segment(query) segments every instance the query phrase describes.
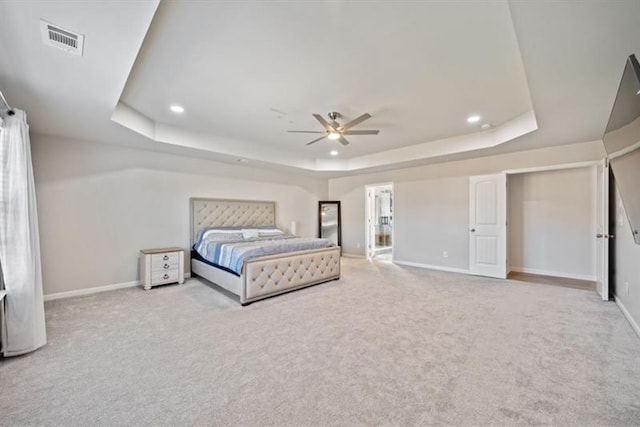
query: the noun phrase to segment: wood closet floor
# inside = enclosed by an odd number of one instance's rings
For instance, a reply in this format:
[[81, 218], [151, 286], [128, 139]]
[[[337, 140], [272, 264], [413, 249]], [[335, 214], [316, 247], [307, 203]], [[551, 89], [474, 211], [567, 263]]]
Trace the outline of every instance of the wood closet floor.
[[517, 272], [512, 272], [508, 274], [508, 279], [526, 282], [563, 287], [585, 290], [596, 290], [596, 282], [584, 280], [564, 278]]

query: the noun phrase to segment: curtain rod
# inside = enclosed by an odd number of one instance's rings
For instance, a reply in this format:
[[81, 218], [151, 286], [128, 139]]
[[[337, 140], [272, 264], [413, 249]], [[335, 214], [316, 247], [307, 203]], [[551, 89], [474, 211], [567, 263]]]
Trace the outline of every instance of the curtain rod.
[[8, 115], [12, 116], [15, 114], [13, 110], [8, 103], [2, 92], [0, 90], [0, 99], [6, 106], [8, 110]]

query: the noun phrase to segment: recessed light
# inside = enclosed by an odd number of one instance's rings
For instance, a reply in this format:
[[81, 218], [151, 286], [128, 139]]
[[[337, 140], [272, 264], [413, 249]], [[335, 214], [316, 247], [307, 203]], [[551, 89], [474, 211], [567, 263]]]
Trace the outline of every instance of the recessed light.
[[339, 139], [341, 135], [338, 133], [334, 132], [330, 132], [328, 136], [328, 139], [335, 140]]
[[485, 123], [481, 125], [482, 130], [483, 129], [487, 129], [491, 128], [491, 124], [487, 123]]
[[337, 156], [339, 154], [337, 150], [332, 150], [330, 153], [331, 156]]
[[475, 123], [481, 120], [479, 115], [472, 115], [467, 118], [467, 122], [470, 123]]
[[237, 162], [242, 163], [248, 163], [249, 161], [248, 159], [242, 158], [241, 159], [237, 159]]
[[171, 105], [170, 108], [171, 111], [175, 113], [179, 113], [179, 114], [184, 112], [184, 108], [182, 106], [178, 105]]

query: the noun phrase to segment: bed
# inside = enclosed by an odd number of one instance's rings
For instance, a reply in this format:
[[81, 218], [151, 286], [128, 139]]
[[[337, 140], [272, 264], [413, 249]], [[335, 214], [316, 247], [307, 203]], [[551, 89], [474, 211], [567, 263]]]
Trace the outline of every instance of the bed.
[[235, 266], [237, 271], [215, 264], [194, 250], [194, 245], [200, 241], [204, 233], [212, 228], [236, 230], [245, 229], [275, 229], [275, 202], [200, 198], [190, 198], [190, 208], [191, 272], [238, 296], [241, 304], [245, 305], [269, 297], [317, 284], [340, 278], [340, 247], [336, 246], [301, 250], [283, 253], [262, 255], [245, 260]]

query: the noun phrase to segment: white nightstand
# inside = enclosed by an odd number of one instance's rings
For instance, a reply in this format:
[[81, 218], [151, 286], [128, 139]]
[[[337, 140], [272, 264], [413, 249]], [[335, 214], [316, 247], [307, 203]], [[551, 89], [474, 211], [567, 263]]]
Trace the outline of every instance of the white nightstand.
[[184, 283], [184, 250], [177, 247], [169, 248], [145, 249], [140, 251], [140, 281], [146, 291], [154, 286], [178, 282], [180, 284]]

